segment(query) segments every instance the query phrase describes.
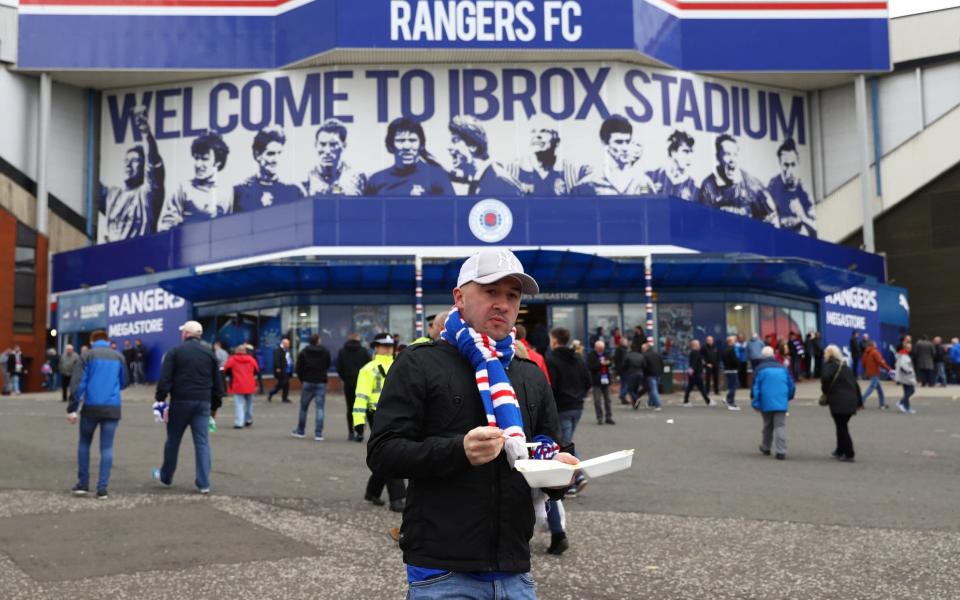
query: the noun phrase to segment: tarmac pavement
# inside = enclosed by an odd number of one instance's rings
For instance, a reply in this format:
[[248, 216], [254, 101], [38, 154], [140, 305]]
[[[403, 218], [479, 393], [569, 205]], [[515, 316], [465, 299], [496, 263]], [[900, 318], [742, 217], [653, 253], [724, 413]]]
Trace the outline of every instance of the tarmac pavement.
[[[921, 389], [913, 400], [916, 416], [876, 409], [876, 395], [850, 425], [858, 461], [849, 465], [833, 461], [834, 428], [827, 409], [817, 406], [818, 386], [802, 383], [787, 420], [788, 458], [780, 462], [757, 452], [761, 423], [740, 391], [741, 413], [701, 404], [680, 408], [680, 394], [668, 395], [662, 413], [615, 405], [616, 426], [597, 426], [589, 400], [574, 440], [583, 458], [635, 447], [633, 469], [593, 480], [579, 497], [566, 500], [571, 548], [561, 558], [545, 554], [550, 534], [538, 531], [532, 543], [534, 576], [543, 599], [834, 599], [954, 599], [960, 597], [960, 513], [958, 509], [957, 457], [960, 452], [960, 387]], [[401, 552], [386, 533], [400, 516], [363, 501], [365, 445], [348, 441], [343, 396], [328, 396], [324, 442], [312, 440], [312, 407], [305, 440], [291, 437], [299, 406], [256, 398], [254, 424], [250, 429], [232, 430], [232, 401], [226, 401], [211, 441], [213, 454], [212, 493], [208, 498], [195, 491], [192, 442], [185, 436], [173, 488], [160, 488], [149, 476], [160, 460], [165, 430], [151, 418], [151, 388], [139, 387], [124, 392], [124, 416], [117, 433], [109, 499], [75, 498], [68, 493], [75, 481], [77, 427], [68, 425], [58, 393], [0, 397], [0, 598], [9, 599], [116, 598], [120, 599], [403, 598], [406, 588]], [[894, 404], [900, 388], [885, 383], [889, 404]], [[90, 472], [95, 474], [99, 459], [95, 441]]]

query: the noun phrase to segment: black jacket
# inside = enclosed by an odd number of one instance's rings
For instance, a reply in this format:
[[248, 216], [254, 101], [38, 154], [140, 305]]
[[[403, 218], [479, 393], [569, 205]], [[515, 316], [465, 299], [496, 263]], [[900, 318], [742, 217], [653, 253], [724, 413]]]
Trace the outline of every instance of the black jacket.
[[183, 401], [210, 401], [213, 411], [220, 407], [224, 392], [217, 359], [212, 349], [197, 338], [188, 338], [185, 342], [167, 352], [163, 359], [160, 376], [155, 395], [156, 401], [162, 401], [169, 395], [172, 402]]
[[[504, 453], [485, 465], [471, 467], [463, 447], [464, 434], [487, 423], [475, 379], [475, 370], [456, 348], [442, 341], [412, 345], [399, 355], [385, 382], [368, 445], [367, 465], [386, 478], [407, 478], [409, 482], [400, 536], [404, 564], [462, 572], [502, 571], [520, 573], [530, 571], [530, 543], [535, 521], [531, 491], [521, 473], [511, 469]], [[517, 396], [528, 441], [540, 433], [560, 440], [559, 421], [550, 388], [541, 370], [533, 362], [515, 358], [507, 372]]]
[[735, 347], [731, 345], [726, 347], [723, 353], [722, 358], [723, 369], [726, 371], [738, 371], [740, 367], [740, 361], [737, 356]]
[[859, 360], [863, 353], [863, 350], [860, 339], [852, 336], [849, 343], [849, 347], [852, 358]]
[[[595, 351], [592, 350], [587, 353], [586, 360], [586, 365], [590, 374], [592, 386], [601, 386], [601, 367], [600, 358]], [[607, 360], [607, 366], [608, 384], [612, 382], [613, 363], [610, 359], [609, 354], [605, 352], [603, 355]]]
[[584, 396], [590, 387], [591, 377], [584, 362], [571, 347], [557, 347], [545, 358], [550, 378], [550, 383], [558, 411], [562, 411], [582, 409]]
[[329, 352], [323, 345], [308, 345], [301, 350], [297, 358], [295, 370], [298, 378], [303, 382], [314, 383], [327, 383], [327, 373], [331, 364], [331, 357]]
[[630, 350], [626, 355], [623, 362], [623, 368], [622, 375], [632, 375], [640, 373], [646, 373], [646, 363], [645, 354], [632, 350]]
[[[720, 364], [720, 350], [716, 344], [713, 345], [703, 344], [701, 351], [703, 358], [705, 368], [710, 368], [714, 370], [719, 370]], [[714, 365], [711, 367], [706, 367], [706, 364]]]
[[342, 381], [356, 382], [360, 369], [371, 360], [371, 355], [362, 345], [360, 341], [356, 340], [348, 340], [340, 350], [336, 360], [336, 370]]
[[290, 350], [286, 350], [279, 346], [277, 346], [273, 351], [273, 368], [274, 376], [278, 378], [285, 378], [289, 376], [286, 369], [287, 365], [286, 360], [286, 353]]
[[688, 356], [688, 368], [693, 370], [693, 377], [701, 377], [705, 365], [703, 357], [700, 350], [691, 350]]
[[652, 348], [642, 354], [643, 362], [643, 373], [645, 377], [652, 377], [659, 378], [663, 373], [664, 364], [662, 356]]
[[[821, 390], [827, 397], [831, 414], [842, 415], [854, 415], [863, 404], [861, 391], [851, 368], [842, 361], [830, 360], [823, 366], [821, 376]], [[836, 382], [832, 383], [839, 367], [841, 370]]]
[[624, 372], [624, 362], [629, 349], [623, 346], [618, 346], [614, 351], [613, 357], [613, 361], [615, 369], [618, 375], [622, 375]]

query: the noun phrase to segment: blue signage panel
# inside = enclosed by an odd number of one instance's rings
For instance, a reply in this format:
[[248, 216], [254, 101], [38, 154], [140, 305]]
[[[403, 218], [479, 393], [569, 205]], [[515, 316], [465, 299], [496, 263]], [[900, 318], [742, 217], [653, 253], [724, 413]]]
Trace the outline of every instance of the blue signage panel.
[[836, 344], [843, 352], [846, 357], [850, 357], [850, 339], [853, 331], [857, 331], [861, 336], [865, 333], [876, 342], [888, 361], [893, 359], [893, 351], [899, 341], [898, 335], [909, 325], [909, 306], [906, 289], [880, 284], [866, 283], [860, 286], [851, 288], [825, 297], [821, 304], [821, 320], [823, 336], [825, 344]]
[[159, 376], [162, 355], [168, 349], [180, 342], [179, 326], [192, 317], [192, 308], [189, 302], [154, 285], [149, 286], [108, 291], [106, 295], [107, 313], [107, 332], [110, 340], [117, 343], [118, 349], [122, 350], [124, 341], [129, 341], [133, 344], [139, 338], [147, 349], [147, 364], [146, 368], [148, 381], [155, 381]]
[[[571, 198], [383, 198], [316, 198], [198, 223], [190, 223], [165, 232], [54, 255], [53, 290], [60, 292], [143, 274], [146, 268], [157, 273], [280, 252], [295, 254], [300, 248], [329, 247], [331, 256], [349, 254], [351, 248], [389, 247], [385, 254], [412, 255], [424, 247], [472, 247], [493, 244], [517, 247], [569, 247], [575, 245], [593, 247], [600, 253], [607, 246], [667, 246], [707, 253], [749, 253], [764, 257], [786, 257], [810, 260], [884, 280], [883, 257], [774, 228], [768, 224], [683, 200], [661, 197]], [[268, 218], [274, 213], [285, 215], [282, 219]]]
[[58, 330], [64, 334], [69, 333], [86, 332], [106, 328], [106, 293], [101, 291], [92, 293], [64, 295], [59, 297], [57, 301], [57, 318]]
[[780, 70], [870, 71], [890, 69], [886, 2], [829, 1], [794, 3], [788, 1], [699, 3], [670, 0], [363, 0], [315, 0], [304, 3], [287, 0], [275, 4], [254, 0], [176, 2], [172, 0], [152, 3], [146, 15], [139, 0], [122, 0], [112, 3], [73, 1], [64, 9], [62, 0], [33, 0], [19, 4], [19, 67], [27, 68], [152, 69], [275, 69], [335, 49], [491, 49], [622, 50], [639, 52], [678, 68], [727, 71]]

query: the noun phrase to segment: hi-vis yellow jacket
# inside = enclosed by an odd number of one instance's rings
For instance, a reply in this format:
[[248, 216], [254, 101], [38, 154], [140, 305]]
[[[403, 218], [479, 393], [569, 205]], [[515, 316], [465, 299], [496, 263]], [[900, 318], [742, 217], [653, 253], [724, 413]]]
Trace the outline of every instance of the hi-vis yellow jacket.
[[358, 373], [355, 402], [353, 409], [353, 426], [366, 424], [368, 411], [376, 411], [386, 374], [394, 362], [394, 357], [390, 355], [374, 355], [373, 360], [367, 363]]

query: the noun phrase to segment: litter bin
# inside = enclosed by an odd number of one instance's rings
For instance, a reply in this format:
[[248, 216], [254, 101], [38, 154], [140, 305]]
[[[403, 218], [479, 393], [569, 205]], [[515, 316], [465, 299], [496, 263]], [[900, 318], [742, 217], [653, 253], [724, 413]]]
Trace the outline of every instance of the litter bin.
[[674, 385], [673, 380], [673, 363], [664, 361], [663, 372], [661, 376], [660, 387], [660, 392], [664, 394], [672, 394]]

